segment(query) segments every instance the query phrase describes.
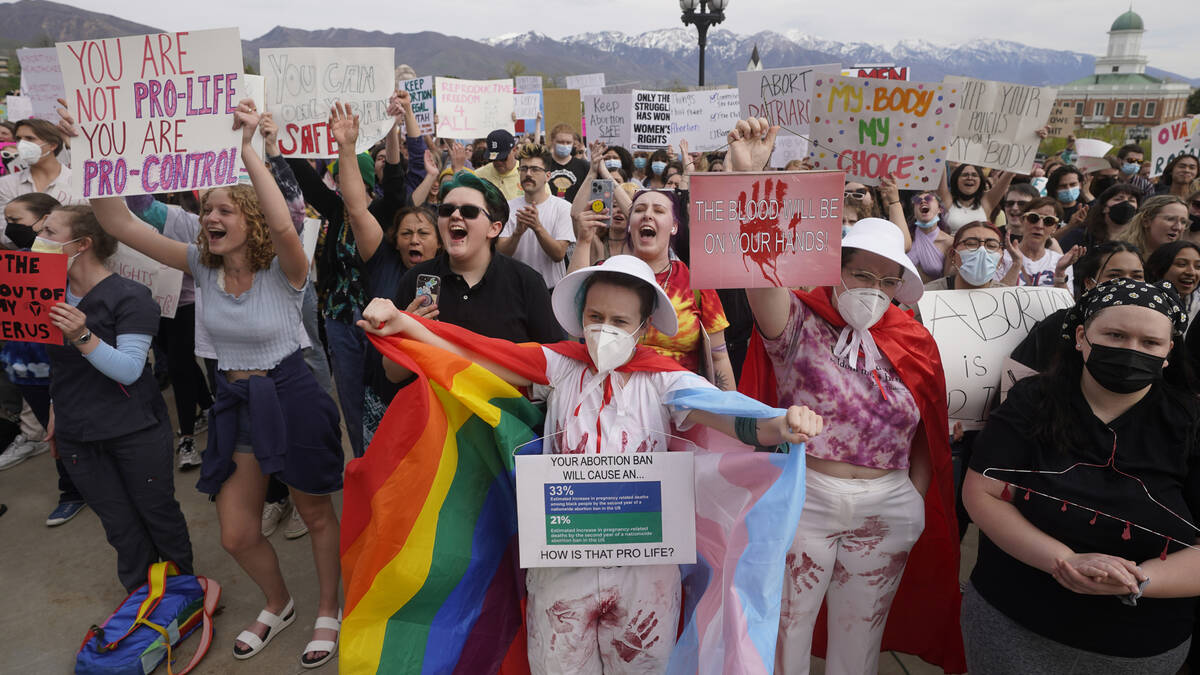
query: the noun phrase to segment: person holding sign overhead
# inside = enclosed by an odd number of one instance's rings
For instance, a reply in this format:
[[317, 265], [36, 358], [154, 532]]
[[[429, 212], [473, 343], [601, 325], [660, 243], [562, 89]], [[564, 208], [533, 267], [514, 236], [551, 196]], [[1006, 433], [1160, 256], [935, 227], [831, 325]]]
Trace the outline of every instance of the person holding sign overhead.
[[[816, 639], [818, 652], [826, 636], [817, 621], [823, 603], [829, 608], [825, 673], [851, 675], [877, 672], [880, 646], [916, 653], [954, 673], [962, 660], [956, 625], [959, 598], [957, 583], [958, 556], [945, 384], [938, 348], [929, 332], [891, 301], [914, 305], [923, 293], [920, 276], [905, 252], [903, 236], [895, 224], [878, 218], [864, 218], [843, 238], [840, 277], [836, 285], [801, 293], [782, 288], [752, 288], [745, 291], [758, 328], [748, 350], [739, 390], [764, 402], [808, 406], [828, 421], [827, 432], [807, 445], [806, 503], [787, 560], [775, 669], [790, 675], [808, 673]], [[739, 121], [729, 135], [729, 157], [734, 171], [758, 171], [767, 165], [778, 129], [763, 118]], [[920, 598], [906, 595], [919, 587]]]
[[65, 254], [68, 262], [66, 301], [48, 308], [52, 323], [62, 332], [66, 344], [47, 346], [51, 367], [49, 420], [46, 433], [54, 456], [60, 459], [83, 499], [96, 512], [117, 555], [118, 578], [130, 593], [144, 583], [151, 565], [163, 559], [175, 562], [183, 573], [192, 574], [193, 557], [186, 521], [173, 492], [173, 434], [167, 408], [145, 356], [158, 329], [160, 312], [147, 287], [110, 272], [103, 262], [116, 251], [117, 241], [102, 229], [90, 207], [70, 206], [53, 210], [33, 244], [32, 251]]
[[[548, 385], [545, 452], [601, 454], [666, 450], [665, 435], [701, 423], [753, 447], [807, 442], [824, 428], [821, 417], [801, 406], [790, 406], [782, 416], [736, 417], [670, 403], [675, 398], [698, 392], [719, 394], [710, 383], [639, 343], [651, 327], [670, 337], [679, 325], [672, 301], [648, 265], [637, 257], [622, 255], [569, 274], [554, 288], [554, 315], [571, 336], [585, 340], [534, 346], [545, 375], [536, 383], [490, 359], [504, 351], [504, 344], [488, 350], [486, 338], [399, 311], [389, 300], [377, 298], [364, 311], [363, 329], [377, 335], [400, 335], [444, 349], [482, 365], [514, 386]], [[639, 566], [531, 568], [527, 574], [526, 624], [531, 671], [535, 674], [663, 673], [675, 642], [680, 610], [680, 568], [676, 565], [643, 565]], [[400, 383], [411, 375], [405, 368], [389, 360], [384, 363], [390, 380]], [[725, 401], [743, 396], [725, 393]]]
[[284, 581], [274, 549], [261, 532], [261, 519], [269, 476], [277, 477], [290, 488], [292, 502], [310, 532], [319, 588], [316, 630], [300, 661], [304, 667], [317, 667], [334, 657], [340, 623], [338, 538], [339, 526], [330, 494], [341, 489], [343, 460], [337, 409], [303, 361], [301, 307], [309, 265], [283, 194], [250, 143], [261, 118], [248, 98], [237, 107], [234, 129], [242, 129], [241, 155], [254, 187], [235, 185], [208, 190], [202, 202], [201, 235], [195, 245], [174, 241], [141, 224], [117, 198], [91, 200], [105, 229], [120, 241], [162, 263], [191, 273], [204, 298], [201, 322], [209, 334], [218, 357], [217, 387], [198, 489], [214, 497], [221, 528], [221, 543], [265, 594], [267, 604], [255, 623], [239, 634], [232, 651], [239, 660], [254, 656], [297, 617], [293, 601]]
[[978, 166], [967, 164], [959, 164], [950, 174], [948, 181], [944, 172], [938, 190], [940, 201], [947, 207], [944, 220], [950, 234], [954, 234], [962, 226], [970, 222], [989, 220], [988, 216], [1002, 200], [1013, 177], [1012, 173], [993, 169], [990, 178], [992, 183], [990, 187], [985, 184], [982, 169]]

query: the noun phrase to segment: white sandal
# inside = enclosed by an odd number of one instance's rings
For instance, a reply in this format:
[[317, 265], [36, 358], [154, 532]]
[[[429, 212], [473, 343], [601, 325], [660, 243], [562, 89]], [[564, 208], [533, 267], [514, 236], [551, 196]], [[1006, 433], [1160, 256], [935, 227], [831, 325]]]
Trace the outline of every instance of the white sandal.
[[[338, 636], [333, 640], [314, 640], [309, 642], [301, 656], [300, 662], [303, 667], [312, 669], [322, 666], [335, 656], [340, 635], [340, 628], [342, 613], [340, 609], [337, 618], [320, 616], [315, 620], [314, 630], [321, 629], [338, 631]], [[315, 661], [306, 661], [306, 655], [311, 652], [327, 652], [326, 655]]]
[[258, 653], [283, 629], [295, 621], [294, 600], [290, 599], [280, 615], [273, 614], [264, 609], [260, 612], [256, 621], [269, 627], [265, 637], [261, 638], [249, 630], [244, 630], [235, 639], [249, 646], [249, 651], [239, 651], [235, 642], [233, 653], [236, 658], [242, 660], [251, 658]]

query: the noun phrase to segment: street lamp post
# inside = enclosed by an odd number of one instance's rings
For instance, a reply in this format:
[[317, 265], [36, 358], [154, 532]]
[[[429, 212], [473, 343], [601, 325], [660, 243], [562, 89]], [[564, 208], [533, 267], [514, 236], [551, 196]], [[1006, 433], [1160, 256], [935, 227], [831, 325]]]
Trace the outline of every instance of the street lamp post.
[[707, 30], [711, 26], [721, 23], [725, 18], [724, 10], [728, 4], [728, 0], [680, 0], [680, 6], [683, 13], [681, 18], [685, 25], [695, 24], [698, 30], [699, 58], [699, 75], [698, 82], [699, 86], [704, 86], [704, 66]]

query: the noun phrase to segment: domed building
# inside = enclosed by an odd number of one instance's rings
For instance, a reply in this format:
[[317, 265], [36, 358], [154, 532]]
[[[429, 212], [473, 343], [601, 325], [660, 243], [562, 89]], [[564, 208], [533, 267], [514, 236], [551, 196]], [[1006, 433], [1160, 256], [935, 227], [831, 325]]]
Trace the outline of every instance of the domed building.
[[1115, 19], [1110, 28], [1107, 53], [1096, 59], [1094, 74], [1060, 86], [1056, 104], [1070, 117], [1072, 112], [1076, 126], [1090, 127], [1112, 124], [1123, 126], [1152, 126], [1184, 116], [1186, 100], [1192, 90], [1188, 84], [1166, 80], [1146, 74], [1147, 57], [1139, 53], [1145, 28], [1142, 18], [1131, 9]]

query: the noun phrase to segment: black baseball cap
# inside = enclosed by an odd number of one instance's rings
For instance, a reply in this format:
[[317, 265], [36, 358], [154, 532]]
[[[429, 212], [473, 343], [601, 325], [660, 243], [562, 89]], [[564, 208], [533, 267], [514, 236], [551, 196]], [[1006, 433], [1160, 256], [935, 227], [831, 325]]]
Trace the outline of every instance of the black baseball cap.
[[489, 161], [496, 160], [505, 160], [515, 146], [515, 140], [512, 134], [502, 129], [498, 129], [491, 132], [487, 137], [487, 148]]

